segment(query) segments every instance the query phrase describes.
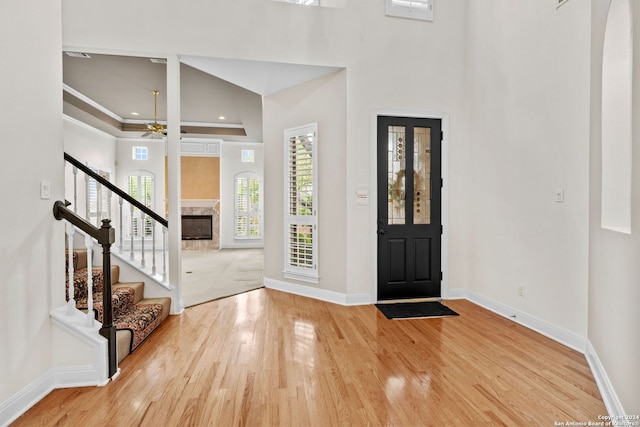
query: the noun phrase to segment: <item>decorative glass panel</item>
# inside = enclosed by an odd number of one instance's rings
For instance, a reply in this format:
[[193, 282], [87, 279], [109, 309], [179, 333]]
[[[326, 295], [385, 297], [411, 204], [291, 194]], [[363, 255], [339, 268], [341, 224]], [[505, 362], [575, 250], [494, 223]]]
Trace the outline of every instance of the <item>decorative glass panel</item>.
[[405, 204], [406, 196], [405, 192], [406, 148], [406, 129], [402, 126], [390, 126], [388, 130], [388, 224], [405, 224]]
[[430, 217], [431, 209], [431, 172], [430, 167], [431, 163], [430, 128], [420, 128], [416, 127], [414, 130], [414, 153], [413, 157], [414, 179], [414, 224], [429, 224], [431, 219]]

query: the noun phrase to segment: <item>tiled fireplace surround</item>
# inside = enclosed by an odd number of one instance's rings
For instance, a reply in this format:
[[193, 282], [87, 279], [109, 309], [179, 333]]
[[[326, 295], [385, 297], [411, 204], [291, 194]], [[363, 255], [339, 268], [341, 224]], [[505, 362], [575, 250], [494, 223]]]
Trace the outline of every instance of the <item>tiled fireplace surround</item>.
[[218, 199], [195, 200], [191, 199], [186, 199], [181, 201], [181, 215], [212, 215], [212, 240], [182, 240], [182, 250], [215, 250], [219, 249], [220, 222], [219, 201]]

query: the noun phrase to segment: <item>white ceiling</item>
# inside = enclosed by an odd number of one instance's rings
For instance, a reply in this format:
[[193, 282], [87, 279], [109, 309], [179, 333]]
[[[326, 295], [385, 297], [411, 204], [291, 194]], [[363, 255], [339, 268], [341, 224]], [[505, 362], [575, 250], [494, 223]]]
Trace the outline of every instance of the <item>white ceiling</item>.
[[[306, 65], [190, 56], [182, 56], [181, 61], [181, 121], [216, 128], [207, 130], [207, 135], [189, 134], [190, 137], [219, 137], [227, 140], [250, 141], [262, 141], [262, 96], [266, 96], [336, 71], [341, 68]], [[95, 54], [89, 53], [90, 58], [78, 58], [63, 54], [63, 81], [67, 90], [63, 112], [68, 115], [118, 137], [140, 137], [140, 131], [128, 132], [119, 128], [117, 122], [152, 122], [154, 118], [154, 101], [152, 90], [158, 90], [157, 118], [162, 124], [166, 119], [166, 65], [153, 62], [148, 58]], [[215, 134], [229, 128], [244, 128], [247, 136]], [[69, 93], [74, 93], [89, 103], [77, 102], [68, 102]], [[96, 109], [86, 105], [92, 105], [112, 117], [96, 113]]]
[[260, 95], [267, 96], [291, 87], [340, 70], [340, 67], [334, 67], [294, 64], [232, 59], [191, 56], [181, 56], [181, 62], [211, 75], [215, 76]]

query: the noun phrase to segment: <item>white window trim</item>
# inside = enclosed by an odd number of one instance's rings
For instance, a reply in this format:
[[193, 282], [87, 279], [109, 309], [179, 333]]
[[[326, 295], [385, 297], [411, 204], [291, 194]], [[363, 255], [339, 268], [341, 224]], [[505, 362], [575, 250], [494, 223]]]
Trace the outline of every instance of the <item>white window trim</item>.
[[386, 4], [386, 15], [389, 16], [405, 18], [428, 21], [434, 21], [434, 0], [385, 0]]
[[310, 6], [320, 6], [320, 0], [274, 0], [276, 1], [293, 4], [299, 5]]
[[[319, 283], [319, 275], [318, 260], [319, 256], [318, 245], [319, 228], [318, 225], [318, 212], [319, 208], [318, 197], [318, 157], [317, 153], [318, 133], [318, 126], [316, 122], [308, 125], [287, 129], [284, 132], [284, 228], [283, 232], [284, 236], [284, 269], [283, 273], [285, 278], [314, 283]], [[290, 151], [289, 147], [290, 139], [298, 136], [311, 134], [314, 133], [314, 139], [312, 145], [312, 177], [313, 187], [312, 191], [313, 209], [313, 215], [295, 216], [289, 214], [289, 155]], [[289, 228], [291, 224], [310, 225], [313, 229], [312, 248], [313, 268], [305, 268], [291, 265], [288, 261], [291, 247], [289, 245]]]
[[[263, 237], [263, 183], [262, 178], [258, 174], [251, 172], [244, 172], [235, 175], [234, 180], [234, 240], [261, 240]], [[258, 236], [237, 236], [237, 222], [239, 211], [237, 210], [238, 178], [257, 179], [259, 183], [259, 207], [257, 213], [253, 214], [249, 211], [243, 214], [247, 216], [247, 231], [250, 227], [250, 218], [253, 216], [257, 216], [259, 221], [259, 232]], [[249, 207], [248, 200], [247, 201], [247, 207]], [[247, 192], [247, 198], [249, 195]]]
[[[132, 146], [132, 159], [135, 160], [143, 161], [148, 160], [149, 156], [149, 151], [147, 146]], [[140, 149], [140, 154], [144, 153], [144, 158], [138, 158], [137, 153], [138, 149]]]

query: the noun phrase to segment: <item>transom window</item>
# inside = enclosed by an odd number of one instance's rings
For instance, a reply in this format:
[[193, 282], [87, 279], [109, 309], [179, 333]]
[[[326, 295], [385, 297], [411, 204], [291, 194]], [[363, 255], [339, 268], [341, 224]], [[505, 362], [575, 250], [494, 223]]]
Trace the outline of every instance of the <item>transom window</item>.
[[248, 150], [250, 149], [244, 150], [245, 149], [241, 150], [241, 162], [246, 163], [254, 163], [255, 161], [255, 150]]
[[297, 128], [285, 130], [285, 181], [286, 185], [285, 194], [285, 277], [317, 283], [318, 279], [318, 213], [317, 148], [317, 123]]
[[433, 21], [433, 0], [386, 0], [386, 14], [390, 16], [414, 19], [429, 21]]
[[144, 146], [133, 146], [132, 149], [132, 159], [135, 160], [148, 160], [148, 147]]
[[274, 0], [287, 3], [303, 5], [312, 6], [319, 6], [320, 4], [320, 0]]

